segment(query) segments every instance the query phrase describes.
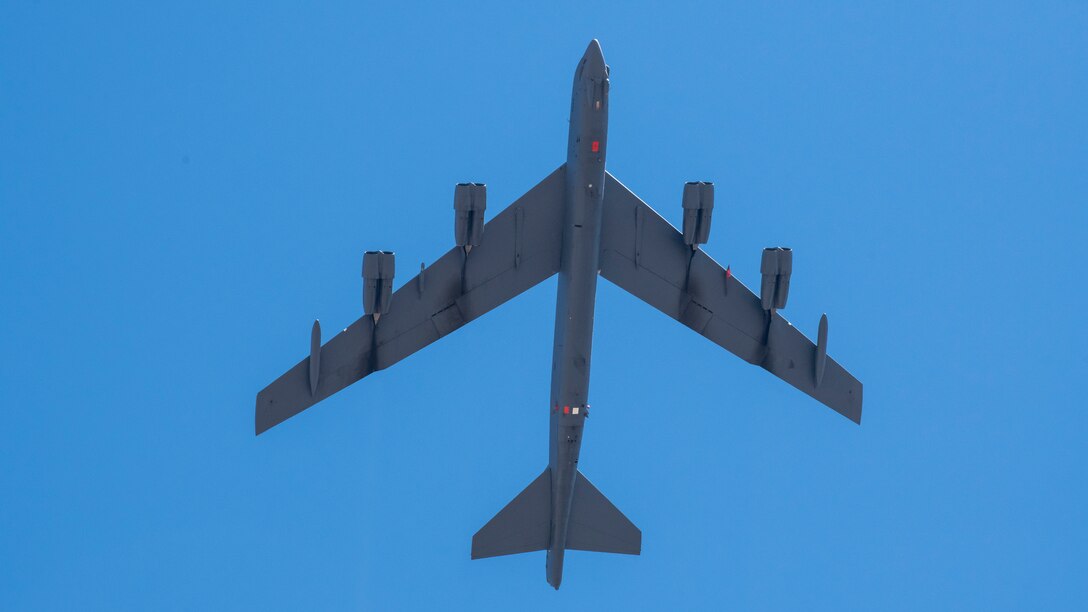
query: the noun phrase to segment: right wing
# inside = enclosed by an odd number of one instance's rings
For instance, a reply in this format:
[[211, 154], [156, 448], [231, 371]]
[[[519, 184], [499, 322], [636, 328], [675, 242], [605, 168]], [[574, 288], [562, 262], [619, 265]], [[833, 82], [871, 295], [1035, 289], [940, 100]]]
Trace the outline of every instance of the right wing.
[[372, 316], [364, 316], [334, 337], [320, 349], [318, 384], [312, 395], [309, 380], [309, 357], [305, 358], [260, 392], [256, 399], [255, 430], [259, 434], [375, 371], [386, 368], [498, 306], [556, 273], [560, 265], [565, 166], [561, 166], [484, 226], [482, 242], [465, 255], [461, 247], [455, 247], [392, 294], [388, 311], [376, 325]]
[[610, 174], [606, 174], [600, 266], [602, 276], [746, 361], [761, 367], [855, 422], [860, 423], [862, 403], [862, 384], [834, 360], [827, 356], [822, 379], [816, 382], [816, 346], [777, 312], [763, 310], [760, 299], [701, 250], [693, 250], [683, 241], [683, 235]]

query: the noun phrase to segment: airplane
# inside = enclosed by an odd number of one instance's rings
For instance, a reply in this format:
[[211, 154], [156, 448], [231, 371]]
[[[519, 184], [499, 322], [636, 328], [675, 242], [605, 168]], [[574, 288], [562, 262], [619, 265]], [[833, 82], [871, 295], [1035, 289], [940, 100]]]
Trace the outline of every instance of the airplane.
[[546, 550], [546, 579], [556, 590], [560, 587], [566, 549], [638, 555], [641, 551], [641, 531], [581, 473], [578, 464], [588, 404], [593, 319], [598, 275], [607, 279], [749, 363], [757, 365], [860, 425], [863, 385], [827, 354], [827, 316], [822, 315], [815, 344], [780, 315], [787, 301], [792, 270], [792, 250], [780, 247], [763, 249], [758, 297], [699, 247], [708, 241], [714, 203], [714, 184], [707, 182], [687, 182], [682, 193], [683, 225], [677, 230], [606, 170], [610, 71], [595, 38], [580, 59], [574, 77], [566, 162], [485, 224], [486, 185], [461, 183], [454, 188], [454, 247], [394, 292], [395, 253], [383, 251], [366, 251], [362, 264], [364, 315], [322, 346], [319, 321], [312, 326], [310, 354], [256, 395], [255, 430], [261, 433], [374, 372], [385, 369], [558, 273], [550, 407], [548, 467], [472, 537], [471, 559]]

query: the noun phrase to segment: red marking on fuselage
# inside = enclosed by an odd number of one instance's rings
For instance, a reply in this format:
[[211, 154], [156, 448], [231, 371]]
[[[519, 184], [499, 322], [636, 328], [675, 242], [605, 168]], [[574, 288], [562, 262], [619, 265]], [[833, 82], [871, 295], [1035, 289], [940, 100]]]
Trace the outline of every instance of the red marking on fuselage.
[[591, 146], [591, 151], [595, 153], [599, 152], [599, 141], [592, 141]]

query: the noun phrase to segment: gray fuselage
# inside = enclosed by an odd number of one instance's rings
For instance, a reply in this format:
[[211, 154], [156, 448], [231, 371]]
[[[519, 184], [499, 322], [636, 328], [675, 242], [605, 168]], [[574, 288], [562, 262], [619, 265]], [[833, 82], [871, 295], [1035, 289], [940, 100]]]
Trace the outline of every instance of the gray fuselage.
[[567, 163], [562, 253], [558, 282], [549, 424], [552, 509], [551, 539], [546, 562], [548, 582], [557, 589], [561, 582], [566, 539], [584, 422], [587, 415], [595, 296], [598, 274], [608, 116], [608, 71], [599, 45], [595, 39], [586, 51], [575, 74], [572, 97]]

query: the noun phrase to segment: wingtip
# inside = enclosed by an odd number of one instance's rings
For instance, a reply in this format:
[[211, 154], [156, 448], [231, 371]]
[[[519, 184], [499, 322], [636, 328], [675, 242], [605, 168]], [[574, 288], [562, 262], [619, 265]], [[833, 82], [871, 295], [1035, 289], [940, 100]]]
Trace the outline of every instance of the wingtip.
[[255, 436], [258, 436], [266, 431], [276, 424], [275, 420], [270, 419], [267, 410], [262, 410], [262, 406], [265, 406], [270, 403], [264, 396], [264, 390], [256, 395], [256, 404], [254, 414], [254, 426]]
[[863, 393], [863, 385], [859, 382], [857, 386], [856, 415], [852, 420], [858, 425], [860, 426], [862, 421]]
[[258, 437], [262, 431], [260, 424], [260, 393], [258, 393], [256, 397], [255, 403], [254, 416], [254, 435]]

